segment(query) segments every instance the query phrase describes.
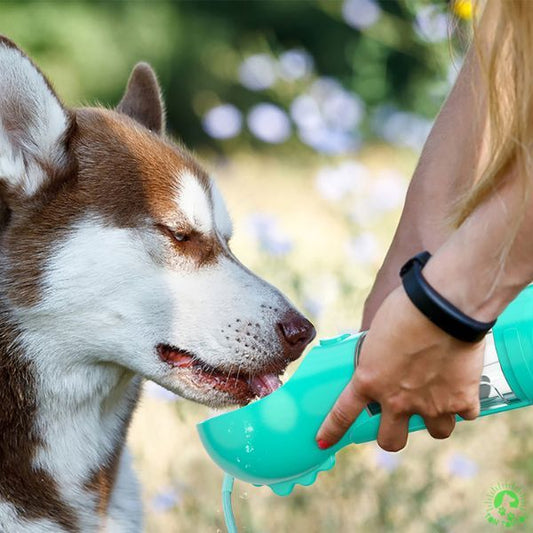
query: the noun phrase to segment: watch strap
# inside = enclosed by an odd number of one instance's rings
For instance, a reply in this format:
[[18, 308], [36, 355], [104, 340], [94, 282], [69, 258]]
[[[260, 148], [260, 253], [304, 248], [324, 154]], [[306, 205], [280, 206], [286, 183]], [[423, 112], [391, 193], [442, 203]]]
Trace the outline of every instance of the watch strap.
[[431, 257], [430, 252], [424, 251], [409, 259], [400, 270], [400, 274], [405, 292], [411, 301], [431, 322], [450, 335], [461, 341], [473, 343], [480, 341], [494, 325], [496, 320], [489, 322], [481, 322], [466, 315], [436, 291], [427, 281], [422, 274], [422, 270]]

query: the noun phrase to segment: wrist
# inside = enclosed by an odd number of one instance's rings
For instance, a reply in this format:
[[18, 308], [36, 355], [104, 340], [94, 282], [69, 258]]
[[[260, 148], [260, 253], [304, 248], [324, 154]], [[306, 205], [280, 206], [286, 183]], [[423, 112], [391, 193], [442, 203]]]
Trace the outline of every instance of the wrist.
[[413, 343], [420, 347], [424, 347], [438, 345], [446, 346], [451, 349], [456, 346], [463, 346], [465, 343], [457, 339], [446, 332], [436, 325], [415, 306], [406, 293], [403, 286], [400, 286], [387, 297], [386, 301], [395, 311], [402, 336], [411, 339]]
[[493, 259], [492, 264], [480, 262], [477, 258], [466, 252], [456, 254], [453, 247], [445, 247], [433, 256], [423, 270], [423, 276], [432, 287], [442, 296], [469, 317], [482, 322], [489, 322], [497, 318], [505, 308], [527, 283], [515, 282], [507, 276], [503, 276], [499, 265]]

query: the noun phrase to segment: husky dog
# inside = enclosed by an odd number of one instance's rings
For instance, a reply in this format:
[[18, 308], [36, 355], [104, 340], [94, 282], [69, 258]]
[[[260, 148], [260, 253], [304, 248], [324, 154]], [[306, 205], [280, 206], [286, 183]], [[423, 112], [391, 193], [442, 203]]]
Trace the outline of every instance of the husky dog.
[[164, 112], [156, 76], [146, 63], [135, 66], [123, 98], [115, 110], [99, 108], [66, 109], [43, 74], [20, 49], [8, 39], [0, 38], [0, 532], [136, 532], [142, 529], [141, 506], [136, 482], [124, 441], [142, 378], [150, 379], [187, 399], [213, 406], [242, 405], [275, 389], [287, 364], [298, 357], [315, 335], [313, 326], [274, 288], [244, 267], [229, 249], [232, 225], [220, 193], [213, 181], [188, 152], [165, 137]]

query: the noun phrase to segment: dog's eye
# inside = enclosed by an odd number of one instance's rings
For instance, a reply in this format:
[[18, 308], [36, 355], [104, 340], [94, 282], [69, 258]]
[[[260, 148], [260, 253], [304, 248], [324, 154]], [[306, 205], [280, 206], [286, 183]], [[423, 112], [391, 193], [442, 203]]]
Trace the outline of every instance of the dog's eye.
[[169, 237], [173, 240], [180, 243], [186, 242], [191, 240], [191, 233], [186, 231], [181, 231], [173, 229], [163, 224], [156, 224], [156, 226], [161, 232]]
[[182, 232], [172, 232], [172, 234], [175, 240], [179, 242], [185, 242], [190, 240], [190, 235], [186, 233]]

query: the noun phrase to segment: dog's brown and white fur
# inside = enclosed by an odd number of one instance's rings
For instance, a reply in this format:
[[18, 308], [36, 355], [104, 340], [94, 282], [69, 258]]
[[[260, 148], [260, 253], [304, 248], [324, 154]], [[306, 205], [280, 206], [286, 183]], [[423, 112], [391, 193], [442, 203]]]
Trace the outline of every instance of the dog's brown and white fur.
[[277, 290], [248, 271], [230, 252], [231, 223], [217, 186], [188, 153], [165, 138], [163, 107], [156, 78], [146, 63], [135, 67], [124, 97], [116, 109], [89, 108], [66, 110], [41, 72], [10, 40], [0, 37], [0, 527], [1, 533], [81, 531], [135, 532], [143, 530], [138, 489], [124, 441], [142, 378], [149, 378], [183, 397], [214, 406], [246, 403], [256, 394], [275, 387], [275, 378], [315, 335], [312, 327]]

